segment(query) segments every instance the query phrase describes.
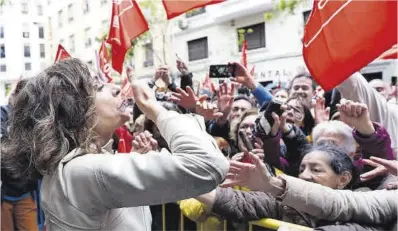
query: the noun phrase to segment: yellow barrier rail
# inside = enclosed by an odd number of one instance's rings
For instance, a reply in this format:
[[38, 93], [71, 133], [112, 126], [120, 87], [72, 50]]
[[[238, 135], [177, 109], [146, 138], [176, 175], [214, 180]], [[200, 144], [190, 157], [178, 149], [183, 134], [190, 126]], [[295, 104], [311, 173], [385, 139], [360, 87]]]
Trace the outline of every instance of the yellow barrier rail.
[[[249, 222], [249, 231], [253, 231], [253, 226], [258, 226], [270, 229], [275, 230], [283, 226], [291, 228], [295, 228], [296, 230], [305, 231], [310, 231], [314, 229], [307, 227], [277, 220], [275, 219], [265, 218], [263, 219]], [[166, 209], [165, 205], [162, 205], [162, 231], [166, 231]], [[180, 231], [184, 231], [184, 225], [185, 227], [184, 221], [185, 217], [183, 213], [181, 211], [180, 214]], [[203, 231], [205, 231], [204, 227], [204, 223], [201, 222], [197, 222], [198, 230]], [[227, 231], [227, 220], [223, 220], [223, 231]]]
[[256, 221], [249, 222], [249, 231], [253, 231], [253, 225], [259, 226], [262, 227], [274, 230], [276, 230], [282, 226], [285, 226], [291, 228], [295, 228], [296, 230], [305, 231], [310, 231], [314, 229], [307, 227], [294, 224], [273, 219], [266, 218], [264, 219], [263, 219]]

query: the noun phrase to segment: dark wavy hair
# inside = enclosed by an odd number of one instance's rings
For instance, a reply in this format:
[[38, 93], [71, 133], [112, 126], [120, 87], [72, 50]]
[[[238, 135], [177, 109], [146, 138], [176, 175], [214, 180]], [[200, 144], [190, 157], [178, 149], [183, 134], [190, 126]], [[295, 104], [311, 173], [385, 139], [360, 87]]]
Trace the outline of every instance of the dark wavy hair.
[[12, 178], [21, 180], [21, 184], [44, 175], [53, 173], [62, 158], [73, 149], [80, 147], [88, 148], [95, 135], [93, 131], [95, 124], [95, 83], [87, 66], [78, 59], [67, 59], [51, 66], [29, 81], [12, 100], [12, 112], [9, 123], [10, 128], [8, 137], [2, 145], [1, 150], [2, 165]]

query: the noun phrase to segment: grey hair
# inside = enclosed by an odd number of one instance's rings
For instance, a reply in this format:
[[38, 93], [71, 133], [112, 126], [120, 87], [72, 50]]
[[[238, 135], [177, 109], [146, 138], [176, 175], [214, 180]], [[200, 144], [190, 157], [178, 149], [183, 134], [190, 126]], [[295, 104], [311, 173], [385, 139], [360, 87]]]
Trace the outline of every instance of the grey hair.
[[316, 126], [315, 127], [312, 132], [312, 139], [314, 144], [316, 144], [319, 138], [323, 136], [325, 134], [330, 134], [337, 135], [343, 137], [343, 143], [339, 144], [339, 146], [345, 150], [347, 154], [351, 153], [356, 152], [356, 148], [357, 148], [355, 140], [352, 134], [353, 129], [343, 122], [335, 120], [331, 121], [326, 121], [321, 123]]

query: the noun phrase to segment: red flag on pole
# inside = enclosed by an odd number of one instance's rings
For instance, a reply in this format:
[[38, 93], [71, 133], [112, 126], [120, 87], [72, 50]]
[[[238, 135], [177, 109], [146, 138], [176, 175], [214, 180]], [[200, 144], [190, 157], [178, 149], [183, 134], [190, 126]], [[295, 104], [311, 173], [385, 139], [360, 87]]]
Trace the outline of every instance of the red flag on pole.
[[113, 1], [111, 26], [107, 43], [112, 45], [112, 65], [113, 69], [121, 74], [123, 69], [123, 64], [126, 52], [132, 45], [132, 40], [143, 33], [147, 31], [149, 28], [148, 24], [143, 15], [138, 5], [135, 0], [120, 0], [116, 1]]
[[248, 41], [244, 40], [242, 48], [242, 64], [246, 69], [247, 67], [247, 42]]
[[330, 90], [346, 79], [352, 74], [375, 59], [379, 57], [381, 53], [392, 47], [397, 41], [397, 1], [361, 1], [357, 0], [337, 1], [331, 1], [315, 0], [312, 12], [306, 25], [303, 42], [303, 53], [305, 62], [310, 72], [315, 79], [322, 87], [326, 91]]
[[251, 68], [250, 75], [252, 75], [253, 77], [255, 70], [255, 65], [253, 65], [252, 70]]
[[196, 8], [205, 7], [203, 6], [219, 3], [225, 1], [223, 0], [162, 0], [162, 2], [166, 11], [167, 17], [167, 19], [171, 19], [180, 15], [188, 11], [192, 10]]
[[63, 60], [69, 58], [71, 58], [70, 54], [67, 52], [61, 44], [60, 43], [57, 50], [56, 57], [54, 63], [59, 62], [57, 61]]
[[99, 50], [99, 57], [98, 55], [99, 67], [100, 71], [102, 72], [107, 79], [107, 83], [112, 82], [112, 79], [110, 75], [111, 71], [111, 65], [109, 61], [108, 52], [104, 41], [103, 41]]

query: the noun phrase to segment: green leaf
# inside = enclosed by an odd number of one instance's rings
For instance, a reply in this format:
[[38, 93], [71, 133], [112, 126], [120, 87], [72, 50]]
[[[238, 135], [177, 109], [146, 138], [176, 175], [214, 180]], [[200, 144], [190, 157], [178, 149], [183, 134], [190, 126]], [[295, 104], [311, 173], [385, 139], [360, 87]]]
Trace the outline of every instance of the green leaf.
[[264, 17], [265, 21], [269, 21], [273, 18], [273, 14], [270, 12], [266, 12], [264, 15]]

